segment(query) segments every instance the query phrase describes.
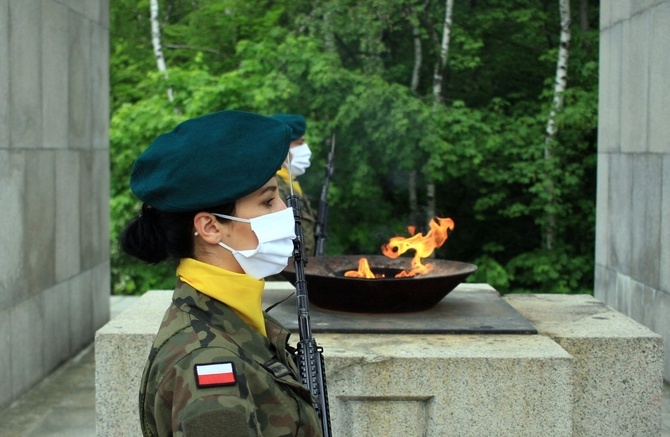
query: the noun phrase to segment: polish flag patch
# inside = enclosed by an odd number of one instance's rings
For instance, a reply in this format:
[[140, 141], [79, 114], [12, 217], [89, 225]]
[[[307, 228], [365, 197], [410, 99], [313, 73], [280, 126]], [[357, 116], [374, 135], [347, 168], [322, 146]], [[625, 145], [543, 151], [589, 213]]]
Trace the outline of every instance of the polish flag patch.
[[234, 367], [232, 362], [224, 362], [222, 363], [199, 364], [194, 367], [197, 385], [201, 388], [231, 385], [236, 383], [236, 377], [234, 371]]

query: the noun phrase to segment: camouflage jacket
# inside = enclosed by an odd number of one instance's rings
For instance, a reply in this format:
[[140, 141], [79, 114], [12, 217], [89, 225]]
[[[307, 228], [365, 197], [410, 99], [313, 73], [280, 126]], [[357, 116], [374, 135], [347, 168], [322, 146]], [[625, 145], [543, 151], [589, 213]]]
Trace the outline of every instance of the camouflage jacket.
[[241, 320], [237, 314], [224, 304], [200, 293], [187, 284], [179, 281], [156, 338], [143, 374], [140, 395], [140, 415], [142, 431], [145, 436], [322, 436], [321, 425], [312, 403], [311, 393], [298, 382], [296, 366], [286, 348], [289, 332], [270, 316], [265, 316], [267, 337], [260, 334]]
[[[317, 216], [317, 212], [312, 207], [307, 195], [303, 191], [303, 196], [300, 197], [301, 215], [302, 219], [301, 223], [304, 237], [304, 245], [305, 255], [309, 257], [314, 256], [316, 247], [315, 236]], [[277, 176], [278, 190], [280, 196], [285, 203], [290, 193], [290, 188], [286, 182], [282, 178]]]

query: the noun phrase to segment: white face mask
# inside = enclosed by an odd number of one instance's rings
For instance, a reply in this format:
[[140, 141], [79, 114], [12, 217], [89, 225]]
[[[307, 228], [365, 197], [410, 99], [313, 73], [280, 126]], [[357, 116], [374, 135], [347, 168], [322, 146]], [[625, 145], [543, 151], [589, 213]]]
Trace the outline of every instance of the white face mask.
[[306, 143], [289, 149], [290, 158], [289, 162], [291, 174], [294, 176], [299, 176], [304, 174], [306, 170], [310, 165], [311, 151]]
[[295, 221], [292, 207], [284, 210], [250, 219], [246, 219], [215, 213], [211, 213], [218, 217], [242, 222], [250, 223], [252, 231], [256, 234], [259, 243], [256, 249], [238, 251], [221, 242], [217, 243], [231, 252], [246, 274], [256, 279], [261, 279], [281, 272], [288, 265], [288, 258], [292, 256], [294, 246], [293, 241], [296, 237], [295, 230]]

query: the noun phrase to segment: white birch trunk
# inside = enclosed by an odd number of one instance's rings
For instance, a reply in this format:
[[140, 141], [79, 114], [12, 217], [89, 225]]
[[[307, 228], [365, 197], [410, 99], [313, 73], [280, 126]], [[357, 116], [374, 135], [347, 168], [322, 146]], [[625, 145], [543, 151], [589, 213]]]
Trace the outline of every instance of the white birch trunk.
[[[445, 13], [440, 51], [440, 58], [436, 65], [434, 72], [434, 81], [433, 85], [434, 105], [441, 104], [444, 100], [442, 85], [444, 68], [446, 68], [448, 57], [450, 40], [450, 36], [452, 24], [452, 15], [454, 0], [446, 0]], [[429, 179], [426, 184], [426, 191], [427, 195], [426, 204], [426, 215], [429, 221], [436, 215], [435, 182]]]
[[453, 0], [446, 0], [446, 6], [441, 45], [440, 56], [439, 62], [435, 66], [434, 73], [433, 94], [435, 99], [435, 103], [441, 103], [443, 100], [442, 90], [443, 72], [447, 64], [448, 55], [452, 22]]
[[[153, 49], [156, 59], [158, 71], [164, 75], [166, 82], [169, 78], [161, 44], [159, 16], [159, 9], [158, 0], [150, 0], [150, 10], [151, 32]], [[174, 101], [172, 88], [168, 87], [167, 92], [168, 98], [170, 102]]]
[[[570, 4], [569, 0], [559, 0], [561, 23], [560, 42], [554, 88], [554, 96], [546, 128], [546, 133], [544, 149], [544, 156], [545, 160], [551, 159], [553, 142], [557, 134], [556, 117], [557, 113], [562, 109], [567, 82], [568, 62], [571, 35], [570, 30], [571, 21], [570, 14]], [[549, 213], [547, 217], [547, 223], [545, 231], [545, 248], [549, 250], [553, 248], [556, 218], [554, 213]], [[554, 182], [550, 174], [548, 188], [549, 200], [550, 206], [553, 202]]]
[[418, 25], [414, 25], [413, 28], [414, 50], [414, 64], [412, 73], [411, 86], [411, 90], [416, 94], [418, 89], [420, 76], [420, 69], [422, 61], [422, 48], [419, 29]]

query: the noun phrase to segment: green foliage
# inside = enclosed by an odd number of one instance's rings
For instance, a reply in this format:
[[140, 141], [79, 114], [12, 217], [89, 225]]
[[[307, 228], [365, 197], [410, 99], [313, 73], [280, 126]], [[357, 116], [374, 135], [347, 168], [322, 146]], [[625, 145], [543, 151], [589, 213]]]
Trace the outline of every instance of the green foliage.
[[[597, 118], [597, 31], [582, 31], [574, 24], [565, 103], [557, 118], [558, 135], [551, 144], [551, 159], [544, 158], [545, 130], [552, 98], [559, 30], [558, 6], [537, 0], [525, 1], [456, 2], [447, 65], [443, 82], [444, 104], [434, 105], [433, 70], [438, 58], [444, 14], [444, 2], [384, 0], [311, 2], [304, 0], [160, 0], [162, 40], [170, 80], [158, 74], [151, 45], [148, 1], [115, 0], [111, 5], [111, 75], [112, 95], [111, 146], [112, 278], [115, 293], [140, 293], [152, 288], [170, 288], [174, 279], [172, 266], [147, 267], [123, 256], [115, 244], [125, 225], [139, 212], [140, 206], [127, 187], [133, 160], [160, 134], [184, 119], [222, 109], [241, 109], [260, 113], [297, 112], [308, 117], [307, 139], [313, 151], [312, 167], [300, 181], [314, 203], [318, 201], [327, 153], [326, 139], [336, 135], [335, 172], [329, 191], [330, 214], [326, 254], [380, 254], [380, 246], [394, 235], [403, 235], [410, 219], [408, 183], [410, 172], [417, 173], [419, 205], [426, 205], [425, 183], [435, 182], [437, 215], [453, 218], [457, 226], [436, 256], [479, 265], [469, 282], [488, 282], [503, 292], [590, 292], [593, 279], [595, 180]], [[415, 60], [413, 31], [418, 30], [423, 58], [416, 93], [409, 86]], [[555, 247], [550, 251], [542, 245], [549, 216], [555, 220]], [[591, 7], [590, 17], [597, 30], [597, 5]], [[418, 226], [429, 221], [422, 207]], [[168, 87], [173, 91], [174, 103], [167, 100]]]

